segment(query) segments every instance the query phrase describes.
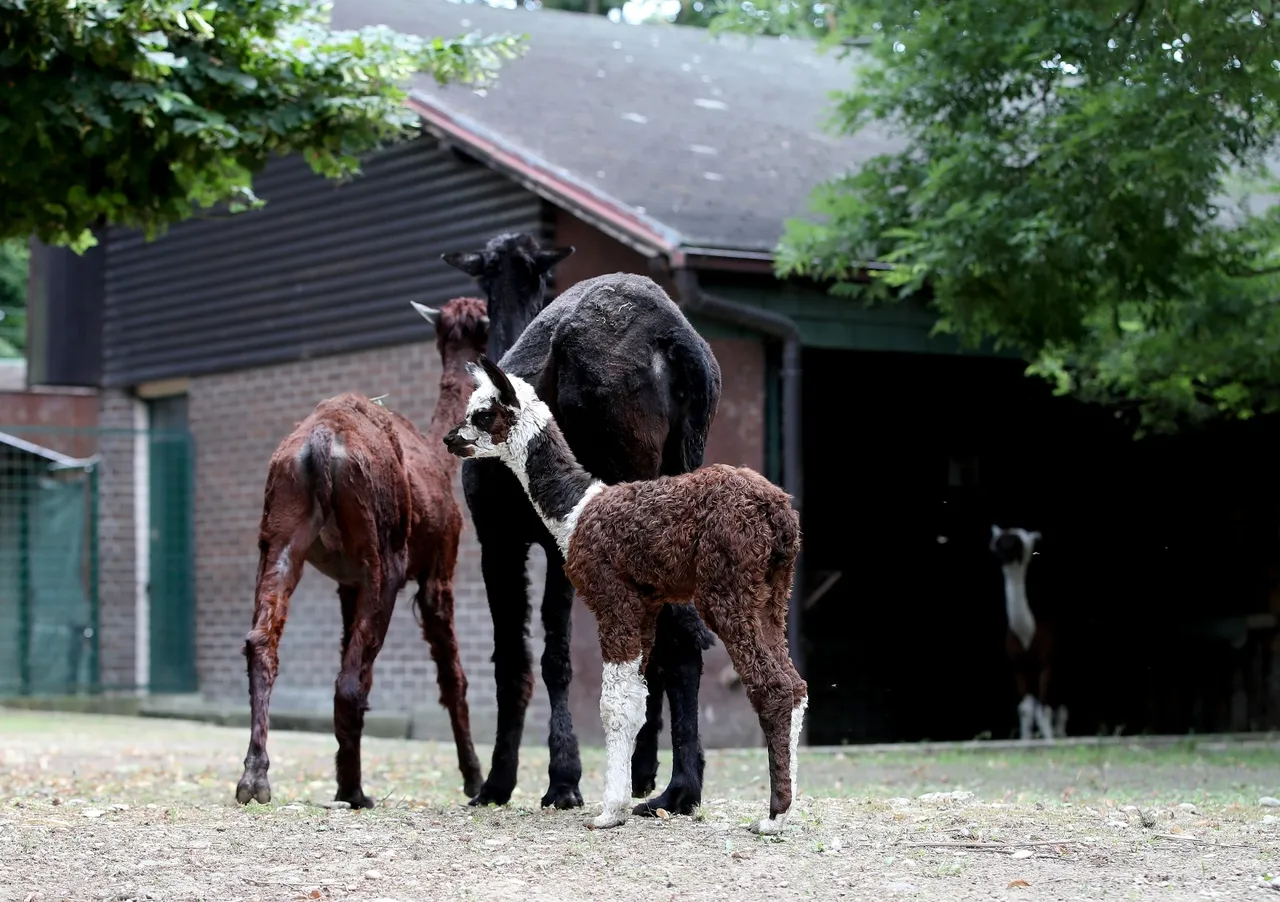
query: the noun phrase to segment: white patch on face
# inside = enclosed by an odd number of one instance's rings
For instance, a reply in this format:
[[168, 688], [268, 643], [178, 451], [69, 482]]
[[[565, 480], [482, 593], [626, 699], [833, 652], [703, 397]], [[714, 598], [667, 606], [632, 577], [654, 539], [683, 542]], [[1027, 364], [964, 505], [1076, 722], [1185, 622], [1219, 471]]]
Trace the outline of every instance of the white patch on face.
[[513, 420], [509, 425], [507, 441], [496, 445], [489, 434], [472, 424], [473, 415], [494, 405], [501, 406], [498, 389], [482, 368], [476, 367], [471, 372], [477, 386], [469, 398], [464, 418], [464, 424], [458, 433], [470, 443], [474, 457], [498, 457], [508, 462], [525, 483], [525, 477], [521, 475], [526, 458], [528, 442], [537, 434], [545, 429], [551, 418], [549, 409], [538, 398], [532, 386], [518, 377], [508, 374], [508, 378], [516, 392], [520, 408], [514, 411], [507, 409]]
[[779, 813], [776, 818], [764, 818], [752, 827], [753, 832], [763, 835], [775, 835], [781, 833], [791, 809], [795, 807], [798, 799], [798, 753], [803, 726], [804, 716], [809, 702], [806, 695], [791, 713], [789, 744], [789, 775], [791, 790], [791, 807], [786, 811]]
[[646, 682], [640, 671], [641, 655], [632, 661], [621, 664], [607, 663], [603, 666], [600, 709], [606, 740], [606, 767], [603, 811], [593, 822], [594, 828], [603, 829], [618, 826], [625, 822], [629, 809], [631, 772], [630, 767], [637, 734], [644, 723], [647, 692]]

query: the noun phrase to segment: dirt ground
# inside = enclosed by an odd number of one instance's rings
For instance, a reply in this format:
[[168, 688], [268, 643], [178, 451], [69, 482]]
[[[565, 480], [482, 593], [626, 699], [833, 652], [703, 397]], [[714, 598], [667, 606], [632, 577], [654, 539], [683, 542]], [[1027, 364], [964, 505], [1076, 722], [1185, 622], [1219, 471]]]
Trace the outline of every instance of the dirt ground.
[[694, 900], [836, 898], [891, 900], [1280, 899], [1268, 878], [1280, 870], [1280, 809], [1261, 806], [1260, 797], [1280, 795], [1280, 746], [1190, 745], [1152, 751], [1130, 746], [998, 752], [805, 752], [800, 767], [801, 798], [783, 837], [756, 838], [743, 827], [767, 807], [765, 762], [761, 750], [708, 752], [705, 806], [694, 818], [636, 819], [610, 832], [585, 829], [602, 792], [601, 751], [584, 750], [586, 810], [570, 812], [538, 811], [547, 760], [541, 728], [529, 726], [516, 798], [505, 809], [468, 809], [450, 746], [374, 739], [365, 744], [366, 792], [383, 801], [372, 812], [330, 811], [314, 804], [333, 797], [332, 736], [277, 732], [270, 739], [275, 802], [238, 808], [233, 797], [248, 732], [174, 721], [0, 711], [0, 900], [361, 900]]

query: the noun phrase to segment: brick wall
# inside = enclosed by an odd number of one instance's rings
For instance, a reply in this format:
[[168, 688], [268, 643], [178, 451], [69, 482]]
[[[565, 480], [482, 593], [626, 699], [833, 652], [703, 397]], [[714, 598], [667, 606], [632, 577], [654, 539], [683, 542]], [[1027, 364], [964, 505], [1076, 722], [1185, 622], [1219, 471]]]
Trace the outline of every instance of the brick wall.
[[134, 508], [134, 402], [122, 392], [109, 389], [100, 395], [99, 426], [99, 451], [102, 460], [99, 471], [99, 628], [100, 676], [103, 686], [110, 689], [135, 687], [135, 608], [136, 602]]
[[73, 457], [82, 458], [91, 456], [97, 449], [93, 429], [97, 424], [99, 402], [96, 391], [89, 389], [60, 388], [54, 389], [36, 387], [17, 390], [0, 390], [0, 430], [17, 434], [20, 438]]

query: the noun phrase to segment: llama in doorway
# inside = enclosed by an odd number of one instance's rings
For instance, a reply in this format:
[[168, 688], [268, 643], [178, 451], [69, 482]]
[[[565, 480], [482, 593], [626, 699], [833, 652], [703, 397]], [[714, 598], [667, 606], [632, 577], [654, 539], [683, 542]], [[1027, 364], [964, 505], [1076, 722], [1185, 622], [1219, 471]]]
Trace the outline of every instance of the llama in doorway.
[[253, 626], [245, 641], [252, 717], [251, 738], [236, 796], [240, 803], [271, 801], [266, 748], [270, 698], [278, 667], [278, 649], [292, 596], [306, 562], [337, 582], [343, 620], [342, 663], [335, 687], [334, 726], [338, 742], [336, 799], [359, 809], [374, 806], [362, 789], [360, 745], [376, 659], [387, 632], [397, 595], [410, 577], [419, 582], [414, 602], [419, 624], [435, 661], [441, 702], [449, 714], [466, 793], [477, 792], [483, 775], [471, 739], [465, 677], [459, 657], [454, 620], [453, 577], [463, 516], [452, 489], [459, 462], [440, 447], [442, 436], [464, 411], [472, 384], [465, 367], [483, 354], [489, 324], [483, 300], [458, 297], [436, 310], [414, 303], [414, 307], [436, 327], [436, 343], [443, 362], [438, 401], [425, 437], [404, 417], [352, 392], [322, 401], [278, 447], [269, 465], [259, 540], [260, 553]]
[[[445, 262], [474, 277], [484, 291], [493, 325], [487, 354], [507, 371], [531, 383], [553, 412], [571, 449], [584, 466], [607, 484], [689, 472], [702, 465], [707, 437], [721, 394], [721, 373], [713, 352], [662, 288], [649, 278], [622, 272], [579, 281], [544, 307], [548, 270], [573, 252], [573, 247], [543, 248], [527, 233], [496, 235], [480, 250], [442, 255]], [[548, 787], [540, 804], [560, 808], [581, 807], [581, 761], [568, 700], [572, 669], [570, 639], [573, 588], [564, 571], [559, 548], [510, 471], [497, 460], [469, 460], [462, 465], [463, 489], [481, 547], [481, 567], [494, 628], [494, 666], [498, 715], [492, 767], [474, 805], [507, 804], [515, 787], [520, 744], [534, 675], [526, 633], [531, 608], [525, 566], [532, 543], [546, 552], [547, 567], [540, 608], [545, 637], [540, 669], [550, 705]], [[688, 815], [700, 804], [705, 761], [699, 737], [699, 692], [704, 653], [715, 641], [691, 605], [667, 605], [660, 614], [645, 676], [650, 694], [646, 724], [638, 738], [632, 764], [632, 794], [643, 800], [656, 786], [663, 695], [669, 704], [673, 773], [664, 792], [635, 806], [636, 815], [653, 815], [657, 809]]]
[[606, 736], [605, 808], [591, 825], [601, 829], [624, 824], [628, 811], [629, 765], [646, 712], [645, 661], [653, 647], [658, 616], [665, 604], [693, 604], [707, 625], [720, 637], [747, 690], [767, 739], [771, 789], [769, 815], [752, 827], [758, 834], [780, 833], [795, 799], [799, 741], [807, 700], [807, 685], [792, 666], [786, 636], [788, 604], [800, 541], [799, 520], [787, 494], [752, 470], [716, 464], [681, 475], [607, 485], [584, 470], [570, 449], [551, 412], [529, 384], [482, 357], [479, 365], [469, 367], [477, 383], [463, 418], [443, 440], [451, 452], [465, 458], [498, 458], [513, 472], [564, 556], [566, 574], [596, 620], [604, 665], [600, 708]]
[[1068, 712], [1064, 705], [1053, 707], [1055, 686], [1053, 682], [1054, 635], [1049, 623], [1038, 622], [1031, 609], [1027, 592], [1027, 572], [1037, 542], [1042, 538], [1039, 532], [1029, 532], [1020, 528], [1004, 529], [993, 524], [990, 548], [1003, 567], [1007, 622], [1006, 649], [1014, 674], [1021, 740], [1028, 741], [1033, 737], [1033, 725], [1047, 742], [1064, 735]]

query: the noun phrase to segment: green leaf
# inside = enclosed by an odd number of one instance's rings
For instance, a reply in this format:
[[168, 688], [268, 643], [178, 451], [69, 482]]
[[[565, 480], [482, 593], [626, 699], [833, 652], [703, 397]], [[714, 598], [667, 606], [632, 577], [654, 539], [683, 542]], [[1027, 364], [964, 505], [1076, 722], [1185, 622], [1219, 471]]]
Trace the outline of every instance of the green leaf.
[[[1173, 431], [1222, 418], [1280, 413], [1280, 207], [1275, 206], [1275, 159], [1280, 146], [1280, 79], [1270, 62], [1280, 13], [1194, 2], [1107, 4], [1084, 0], [1048, 5], [1030, 0], [957, 0], [944, 4], [904, 4], [882, 0], [840, 0], [828, 6], [829, 47], [839, 45], [851, 59], [848, 87], [832, 99], [830, 128], [855, 140], [868, 126], [898, 136], [901, 148], [861, 162], [857, 170], [816, 187], [809, 217], [788, 223], [775, 259], [778, 273], [830, 279], [834, 294], [880, 302], [926, 292], [939, 330], [952, 333], [968, 347], [987, 342], [1022, 353], [1030, 376], [1047, 379], [1060, 392], [1137, 412], [1139, 432]], [[717, 26], [758, 34], [806, 7], [783, 0], [717, 4]], [[869, 260], [892, 265], [865, 278], [862, 265]]]
[[508, 34], [421, 38], [380, 26], [353, 31], [332, 29], [327, 6], [306, 0], [235, 3], [218, 0], [25, 0], [0, 0], [0, 62], [7, 85], [0, 125], [8, 153], [0, 153], [0, 240], [38, 235], [42, 241], [86, 249], [101, 225], [122, 225], [152, 235], [208, 206], [224, 204], [247, 210], [262, 204], [252, 191], [254, 177], [274, 154], [305, 154], [326, 175], [345, 178], [358, 171], [360, 154], [418, 133], [418, 118], [405, 106], [407, 83], [421, 71], [440, 81], [482, 84], [493, 80], [503, 63], [523, 53], [525, 42]]

